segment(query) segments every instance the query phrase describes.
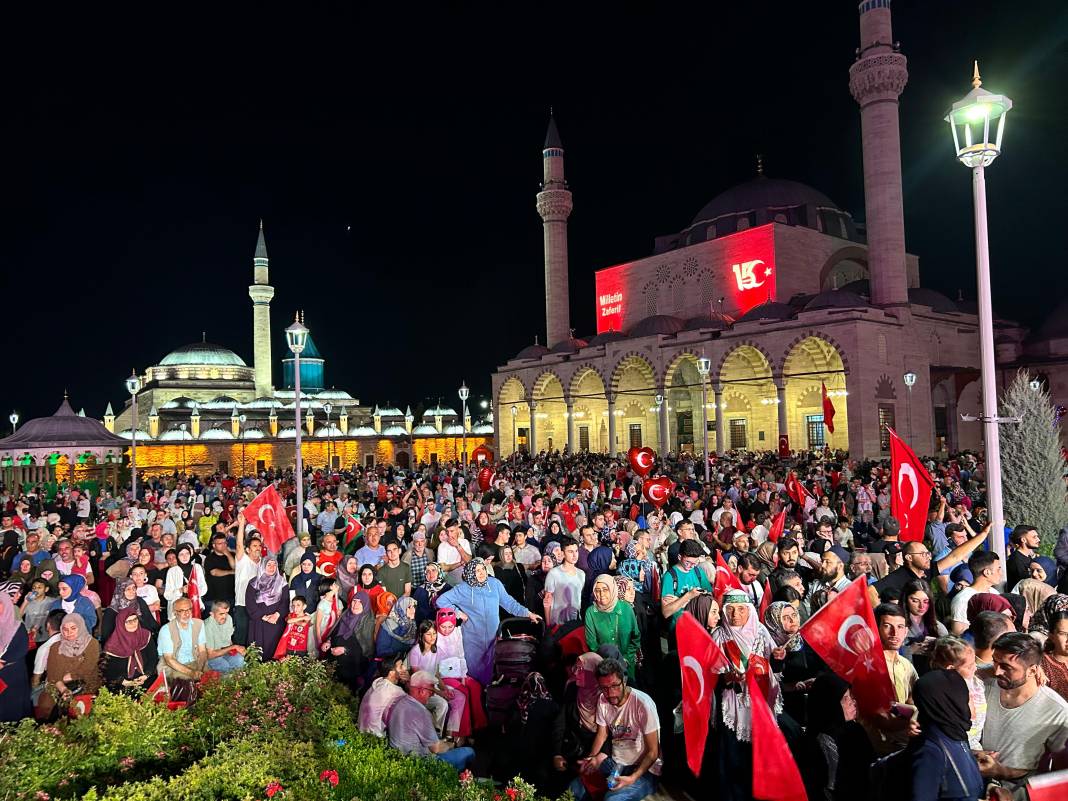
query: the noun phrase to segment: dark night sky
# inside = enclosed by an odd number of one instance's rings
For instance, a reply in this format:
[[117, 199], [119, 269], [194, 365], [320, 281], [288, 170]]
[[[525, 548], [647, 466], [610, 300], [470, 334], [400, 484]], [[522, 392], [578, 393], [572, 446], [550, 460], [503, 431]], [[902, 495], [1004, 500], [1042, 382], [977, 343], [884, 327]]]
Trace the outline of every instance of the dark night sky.
[[[326, 360], [327, 382], [370, 402], [412, 403], [441, 396], [452, 406], [460, 378], [484, 395], [493, 369], [544, 332], [541, 224], [534, 207], [548, 107], [555, 106], [575, 205], [569, 228], [572, 321], [580, 335], [593, 333], [593, 270], [650, 254], [654, 236], [681, 230], [711, 197], [754, 174], [754, 153], [764, 153], [767, 174], [808, 182], [863, 220], [859, 114], [846, 83], [859, 35], [855, 1], [713, 4], [702, 14], [661, 4], [641, 15], [606, 6], [504, 4], [463, 10], [407, 5], [387, 14], [325, 5], [183, 7], [184, 18], [153, 12], [50, 11], [48, 19], [6, 20], [4, 154], [0, 296], [6, 299], [7, 380], [0, 385], [0, 412], [17, 407], [23, 419], [53, 412], [67, 386], [73, 403], [95, 417], [126, 398], [122, 379], [201, 335], [232, 348], [251, 364], [251, 305], [247, 295], [257, 220], [264, 217], [271, 262], [277, 384], [283, 328], [300, 307]], [[995, 305], [1005, 315], [1040, 321], [1063, 296], [1065, 183], [1068, 178], [1068, 11], [1062, 2], [967, 3], [895, 2], [895, 31], [911, 70], [901, 107], [907, 245], [920, 258], [922, 282], [953, 296], [975, 294], [970, 178], [953, 158], [944, 109], [968, 90], [972, 57], [979, 57], [985, 87], [1013, 97], [1004, 154], [987, 173]]]

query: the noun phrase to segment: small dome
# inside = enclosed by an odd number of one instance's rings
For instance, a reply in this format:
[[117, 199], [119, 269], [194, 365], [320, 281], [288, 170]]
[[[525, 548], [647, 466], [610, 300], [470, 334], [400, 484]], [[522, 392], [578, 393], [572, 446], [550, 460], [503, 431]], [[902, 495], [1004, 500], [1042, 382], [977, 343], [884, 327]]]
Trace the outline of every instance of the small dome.
[[950, 298], [932, 289], [921, 287], [908, 288], [909, 303], [928, 306], [934, 311], [941, 313], [959, 313], [960, 309]]
[[803, 307], [805, 311], [833, 308], [856, 308], [865, 307], [869, 305], [860, 295], [855, 292], [843, 289], [826, 290], [814, 296]]
[[[136, 435], [138, 441], [148, 440], [152, 440], [152, 438], [147, 431], [138, 428]], [[124, 429], [117, 434], [124, 439], [133, 440], [133, 433], [131, 429]]]
[[494, 431], [492, 424], [480, 424], [473, 426], [471, 433], [477, 435], [492, 435]]
[[443, 433], [450, 436], [461, 436], [465, 433], [464, 426], [457, 424], [454, 425], [446, 426]]
[[552, 347], [550, 352], [556, 354], [566, 354], [577, 353], [579, 350], [588, 346], [587, 341], [572, 337], [561, 342]]
[[704, 315], [690, 318], [685, 321], [683, 330], [690, 331], [709, 329], [714, 330], [724, 330], [733, 325], [734, 319], [727, 315], [719, 313], [712, 315]]
[[283, 439], [295, 439], [296, 433], [294, 427], [288, 427], [280, 430], [278, 434], [278, 438]]
[[249, 428], [244, 431], [241, 438], [245, 440], [252, 439], [264, 439], [266, 435], [262, 429], [254, 428]]
[[160, 362], [160, 366], [201, 365], [247, 367], [246, 363], [234, 352], [220, 345], [204, 342], [196, 342], [179, 348], [166, 355]]
[[434, 407], [425, 411], [422, 416], [424, 420], [432, 419], [436, 416], [456, 416], [457, 412], [451, 408], [445, 407]]
[[211, 409], [220, 410], [218, 409], [230, 410], [240, 405], [238, 401], [232, 397], [223, 395], [216, 397], [209, 401], [199, 404], [200, 408], [205, 409]]
[[328, 400], [353, 400], [352, 396], [347, 392], [343, 390], [330, 389], [319, 392], [315, 395], [316, 399], [325, 401]]
[[383, 428], [382, 436], [407, 436], [408, 432], [403, 426], [394, 425]]
[[225, 428], [213, 428], [202, 432], [200, 438], [202, 440], [234, 440], [235, 438], [230, 430]]
[[684, 321], [676, 317], [665, 315], [655, 315], [643, 319], [634, 325], [628, 332], [629, 338], [637, 338], [655, 335], [673, 335], [684, 329]]
[[767, 320], [775, 320], [779, 321], [791, 319], [795, 314], [795, 310], [788, 304], [776, 302], [765, 302], [754, 307], [737, 319], [738, 323]]
[[594, 336], [587, 341], [587, 346], [598, 346], [626, 339], [626, 335], [619, 331], [612, 331], [610, 330]]
[[529, 360], [540, 359], [541, 357], [550, 353], [550, 349], [540, 344], [533, 344], [522, 349], [515, 357], [516, 360]]
[[351, 428], [349, 430], [348, 436], [352, 437], [361, 436], [377, 436], [378, 432], [373, 427], [364, 425]]
[[195, 400], [186, 396], [179, 396], [163, 404], [160, 408], [165, 409], [196, 408], [197, 404]]
[[314, 436], [319, 438], [340, 437], [346, 436], [336, 425], [332, 424], [328, 426], [321, 426], [315, 430]]
[[870, 299], [870, 281], [867, 279], [859, 279], [848, 283], [838, 288], [841, 291], [846, 291], [854, 293], [865, 299]]
[[436, 435], [438, 432], [435, 426], [426, 424], [422, 424], [414, 427], [412, 431], [413, 435], [427, 436], [428, 435]]
[[283, 403], [275, 398], [261, 397], [247, 403], [241, 404], [241, 407], [245, 409], [277, 409], [283, 407]]
[[193, 438], [189, 431], [184, 431], [179, 428], [172, 428], [162, 433], [158, 438], [159, 441], [181, 441], [192, 440]]

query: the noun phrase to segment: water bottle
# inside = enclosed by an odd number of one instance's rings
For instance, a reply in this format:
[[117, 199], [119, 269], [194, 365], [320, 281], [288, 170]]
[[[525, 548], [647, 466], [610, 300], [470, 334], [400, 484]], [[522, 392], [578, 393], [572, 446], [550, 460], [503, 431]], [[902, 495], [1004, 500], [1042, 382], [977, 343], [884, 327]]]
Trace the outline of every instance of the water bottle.
[[609, 790], [614, 790], [620, 777], [620, 770], [617, 765], [612, 771], [608, 777], [606, 783]]

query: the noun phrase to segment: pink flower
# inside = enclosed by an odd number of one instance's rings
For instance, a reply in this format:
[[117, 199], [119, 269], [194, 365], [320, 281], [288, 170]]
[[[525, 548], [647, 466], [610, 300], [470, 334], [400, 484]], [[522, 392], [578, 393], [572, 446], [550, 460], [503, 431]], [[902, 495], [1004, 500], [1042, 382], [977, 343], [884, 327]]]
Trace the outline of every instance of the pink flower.
[[459, 779], [460, 783], [465, 785], [470, 783], [473, 779], [473, 773], [469, 770], [465, 770], [459, 774]]
[[269, 798], [284, 790], [280, 783], [276, 781], [272, 781], [265, 789], [266, 794]]
[[333, 786], [337, 786], [339, 782], [339, 777], [336, 770], [324, 770], [320, 775], [320, 781], [328, 781]]
[[43, 791], [37, 791], [35, 798], [39, 801], [49, 801], [50, 796], [47, 792]]

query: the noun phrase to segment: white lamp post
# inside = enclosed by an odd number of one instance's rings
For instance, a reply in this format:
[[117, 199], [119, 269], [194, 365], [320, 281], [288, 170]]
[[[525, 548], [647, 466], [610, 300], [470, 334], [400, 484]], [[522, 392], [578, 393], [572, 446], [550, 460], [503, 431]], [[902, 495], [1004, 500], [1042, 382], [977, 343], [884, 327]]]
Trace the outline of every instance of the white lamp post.
[[297, 521], [297, 537], [303, 532], [303, 473], [301, 445], [300, 380], [300, 353], [305, 349], [309, 331], [302, 323], [298, 314], [294, 322], [286, 330], [287, 343], [294, 356], [295, 446], [295, 464]]
[[241, 467], [242, 475], [246, 475], [245, 470], [245, 443], [244, 439], [245, 431], [245, 426], [247, 419], [247, 415], [242, 414], [237, 417], [239, 425], [239, 432], [241, 443]]
[[186, 471], [185, 452], [185, 434], [187, 430], [187, 425], [183, 422], [179, 427], [181, 434], [181, 438], [182, 446], [181, 444], [182, 462], [182, 472], [184, 476]]
[[326, 415], [326, 426], [328, 442], [328, 470], [333, 470], [332, 459], [332, 437], [330, 417], [333, 407], [330, 402], [326, 402], [323, 406], [324, 411]]
[[12, 433], [14, 434], [17, 429], [17, 423], [19, 419], [19, 416], [17, 412], [13, 411], [9, 416], [9, 421], [12, 426]]
[[462, 440], [462, 446], [463, 452], [461, 462], [462, 469], [466, 470], [467, 463], [466, 442], [466, 419], [467, 415], [466, 408], [467, 401], [470, 395], [470, 391], [463, 380], [461, 386], [457, 392], [462, 403], [462, 412], [461, 423], [463, 431]]
[[[708, 456], [707, 396], [707, 381], [711, 368], [711, 360], [706, 357], [702, 357], [697, 360], [697, 367], [701, 380], [702, 412], [703, 446], [704, 474], [704, 478], [706, 485], [710, 480], [710, 468]], [[718, 415], [721, 410], [717, 410]]]
[[137, 397], [142, 385], [136, 371], [132, 369], [131, 376], [127, 378], [125, 383], [127, 391], [132, 395], [133, 424], [131, 430], [131, 483], [133, 502], [137, 502], [137, 475], [136, 452], [137, 432], [139, 424], [138, 414]]
[[990, 275], [985, 179], [985, 167], [991, 164], [1000, 153], [1007, 115], [1013, 104], [1010, 98], [983, 90], [976, 61], [971, 91], [952, 106], [945, 119], [950, 125], [957, 159], [972, 170], [974, 203], [982, 383], [984, 440], [986, 461], [988, 508], [992, 524], [989, 535], [989, 547], [1005, 562], [1005, 552], [1000, 457]]
[[517, 424], [518, 406], [514, 404], [511, 407], [511, 413], [513, 421], [513, 454], [514, 458], [518, 459], [518, 451], [519, 453], [517, 437]]
[[912, 436], [911, 400], [912, 389], [917, 380], [917, 375], [913, 372], [909, 371], [903, 375], [903, 379], [908, 391], [906, 399], [907, 405], [907, 414], [908, 436], [911, 446]]

